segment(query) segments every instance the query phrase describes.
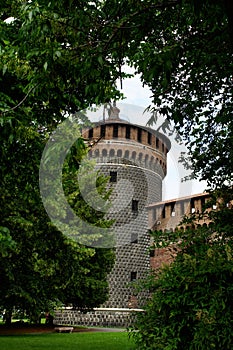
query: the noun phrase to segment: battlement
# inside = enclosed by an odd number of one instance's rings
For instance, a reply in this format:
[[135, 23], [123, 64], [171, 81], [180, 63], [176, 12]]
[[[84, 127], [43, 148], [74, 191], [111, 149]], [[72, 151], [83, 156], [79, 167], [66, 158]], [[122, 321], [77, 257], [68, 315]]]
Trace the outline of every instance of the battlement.
[[97, 141], [93, 150], [89, 152], [90, 158], [95, 158], [97, 162], [103, 162], [112, 163], [114, 159], [118, 164], [120, 159], [130, 163], [159, 173], [164, 178], [167, 172], [167, 154], [171, 146], [169, 139], [162, 134], [150, 128], [128, 123], [128, 122], [119, 119], [115, 120], [108, 120], [104, 122], [95, 123], [92, 128], [85, 129], [82, 133], [83, 137], [87, 138], [91, 141]]

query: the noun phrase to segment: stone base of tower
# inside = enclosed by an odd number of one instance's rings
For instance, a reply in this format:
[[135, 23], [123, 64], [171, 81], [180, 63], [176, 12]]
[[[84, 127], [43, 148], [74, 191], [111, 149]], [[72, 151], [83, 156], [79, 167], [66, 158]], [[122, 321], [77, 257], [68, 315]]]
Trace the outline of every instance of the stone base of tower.
[[81, 313], [80, 311], [67, 309], [63, 309], [55, 313], [54, 324], [59, 325], [77, 325], [91, 327], [91, 326], [96, 327], [114, 327], [127, 328], [133, 325], [135, 322], [138, 312], [143, 312], [143, 309], [116, 309], [104, 308], [100, 308], [86, 313]]

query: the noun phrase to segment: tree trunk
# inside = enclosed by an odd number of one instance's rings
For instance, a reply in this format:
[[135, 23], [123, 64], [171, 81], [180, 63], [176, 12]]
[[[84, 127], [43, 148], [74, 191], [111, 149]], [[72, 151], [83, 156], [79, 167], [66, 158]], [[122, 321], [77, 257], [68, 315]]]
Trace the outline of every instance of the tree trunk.
[[4, 320], [6, 325], [9, 326], [11, 325], [12, 315], [12, 311], [6, 311], [4, 316]]

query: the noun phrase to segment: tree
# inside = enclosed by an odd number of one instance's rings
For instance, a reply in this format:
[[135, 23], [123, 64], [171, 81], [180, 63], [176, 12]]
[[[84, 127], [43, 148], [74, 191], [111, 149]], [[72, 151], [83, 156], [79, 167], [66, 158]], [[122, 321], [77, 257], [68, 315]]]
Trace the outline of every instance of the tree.
[[[0, 7], [1, 19], [1, 67], [0, 80], [1, 108], [0, 124], [1, 132], [1, 201], [3, 210], [1, 212], [1, 266], [0, 273], [2, 283], [0, 297], [0, 307], [11, 315], [13, 308], [24, 310], [32, 320], [36, 320], [41, 311], [52, 308], [57, 303], [69, 304], [82, 309], [87, 309], [100, 304], [106, 300], [108, 291], [106, 277], [112, 266], [114, 259], [113, 250], [107, 249], [89, 248], [62, 234], [50, 221], [45, 211], [39, 192], [39, 169], [41, 156], [48, 137], [66, 117], [66, 113], [76, 112], [81, 107], [89, 106], [88, 96], [77, 98], [78, 79], [74, 77], [80, 71], [76, 61], [72, 63], [69, 71], [66, 59], [70, 60], [70, 56], [64, 57], [63, 63], [55, 67], [54, 63], [60, 56], [58, 49], [53, 55], [53, 44], [49, 45], [50, 39], [46, 37], [48, 33], [44, 21], [49, 13], [45, 6], [42, 17], [39, 13], [43, 6], [38, 4], [29, 4], [18, 1], [7, 1]], [[79, 133], [76, 144], [71, 149], [63, 168], [64, 189], [71, 206], [82, 219], [89, 219], [100, 228], [110, 227], [111, 223], [103, 220], [103, 213], [92, 209], [82, 198], [77, 182], [77, 173], [82, 157], [88, 152]], [[37, 13], [45, 32], [38, 42], [39, 48], [34, 56], [33, 35], [20, 54], [20, 47], [24, 40], [23, 36], [29, 29], [26, 24], [28, 17], [30, 21]], [[105, 191], [106, 179], [97, 175], [97, 191], [107, 200], [109, 194]], [[54, 36], [61, 35], [59, 22], [51, 11], [52, 16], [50, 20], [58, 31]], [[81, 96], [86, 87], [82, 79]], [[9, 23], [4, 21], [10, 17], [14, 19]], [[111, 91], [116, 89], [109, 83]], [[49, 63], [52, 69], [49, 74]], [[25, 50], [29, 52], [25, 57]], [[75, 235], [80, 234], [77, 229]], [[98, 239], [102, 238], [98, 232]], [[64, 82], [62, 77], [65, 73]], [[41, 52], [43, 46], [45, 51]], [[49, 58], [48, 62], [43, 60]], [[54, 42], [55, 37], [50, 41]]]
[[[93, 104], [97, 104], [119, 94], [114, 85], [117, 69], [114, 64], [107, 61], [103, 55], [101, 47], [97, 49], [99, 40], [97, 36], [98, 26], [101, 22], [101, 18], [98, 19], [101, 1], [97, 6], [85, 1], [77, 2], [69, 1], [53, 2], [48, 3], [44, 1], [31, 2], [15, 1], [2, 5], [0, 10], [2, 14], [1, 26], [3, 35], [1, 43], [2, 51], [1, 55], [2, 81], [9, 88], [3, 95], [4, 104], [2, 108], [4, 117], [13, 118], [22, 112], [25, 120], [26, 116], [45, 122], [53, 118], [64, 119], [64, 113], [74, 113]], [[3, 21], [9, 17], [15, 17], [11, 24]], [[94, 18], [96, 18], [96, 26], [92, 26]]]
[[200, 175], [203, 180], [207, 180], [209, 186], [215, 188], [231, 182], [232, 158], [232, 44], [232, 13], [229, 9], [230, 1], [205, 1], [201, 3], [197, 1], [175, 2], [158, 13], [154, 14], [155, 21], [150, 21], [154, 29], [145, 43], [141, 44], [136, 52], [136, 63], [132, 62], [142, 74], [143, 82], [151, 87], [153, 94], [153, 101], [155, 105], [152, 110], [163, 114], [175, 123], [178, 128], [179, 134], [182, 135], [192, 156], [192, 165], [195, 176]]
[[[41, 311], [52, 310], [56, 304], [70, 305], [82, 309], [91, 308], [104, 302], [108, 294], [107, 274], [111, 270], [114, 260], [114, 252], [110, 249], [102, 249], [87, 247], [75, 240], [68, 237], [58, 230], [51, 222], [44, 208], [39, 191], [39, 170], [41, 154], [46, 141], [45, 135], [32, 127], [18, 127], [14, 136], [11, 141], [7, 140], [4, 145], [5, 151], [2, 155], [1, 177], [2, 181], [1, 192], [1, 201], [2, 205], [1, 216], [2, 231], [5, 235], [5, 240], [8, 239], [9, 245], [1, 249], [0, 262], [0, 277], [1, 281], [0, 300], [0, 308], [7, 311], [8, 316], [12, 313], [13, 309], [21, 310], [33, 321], [37, 321]], [[92, 222], [104, 227], [109, 227], [111, 222], [103, 220], [104, 213], [95, 211], [87, 206], [79, 191], [77, 183], [77, 171], [82, 158], [88, 151], [81, 137], [67, 155], [63, 171], [65, 190], [81, 207], [85, 206], [85, 212], [81, 213], [83, 221], [87, 217], [92, 216]], [[109, 194], [106, 190], [107, 179], [101, 176], [97, 176], [97, 186], [99, 193], [108, 198]], [[78, 208], [73, 206], [76, 213], [80, 215]]]
[[[172, 252], [173, 262], [169, 265], [163, 265], [158, 273], [153, 273], [145, 286], [151, 290], [151, 298], [147, 304], [145, 312], [139, 315], [131, 333], [140, 349], [186, 349], [190, 350], [197, 349], [231, 349], [233, 342], [231, 329], [232, 323], [232, 302], [231, 298], [232, 288], [232, 229], [233, 213], [231, 208], [226, 205], [233, 198], [226, 192], [218, 192], [209, 201], [202, 213], [193, 214], [183, 219], [183, 225], [190, 227], [185, 230], [166, 233], [161, 235], [161, 232], [152, 232], [155, 248], [161, 248], [161, 244]], [[205, 221], [212, 220], [209, 225], [195, 226], [199, 219]], [[218, 210], [208, 210], [218, 203]]]
[[[167, 237], [168, 244], [176, 242], [178, 247], [177, 255], [170, 267], [165, 267], [151, 283], [152, 297], [148, 304], [145, 312], [139, 317], [133, 332], [136, 342], [140, 349], [208, 349], [217, 348], [231, 349], [233, 341], [231, 331], [232, 322], [231, 318], [232, 306], [231, 298], [232, 274], [232, 209], [226, 206], [232, 198], [232, 47], [232, 14], [229, 10], [230, 3], [226, 1], [205, 1], [198, 6], [199, 2], [184, 1], [174, 3], [155, 14], [156, 24], [153, 35], [146, 40], [136, 53], [138, 61], [135, 65], [142, 74], [143, 81], [151, 86], [155, 104], [152, 109], [155, 113], [160, 111], [176, 124], [190, 151], [195, 176], [200, 175], [201, 179], [207, 180], [210, 188], [216, 191], [213, 200], [223, 198], [218, 212], [212, 212], [209, 218], [213, 221], [211, 226], [172, 234]], [[161, 240], [167, 239], [158, 232], [153, 234], [154, 239], [161, 244]]]
[[137, 344], [140, 349], [183, 349], [187, 350], [202, 349], [231, 349], [233, 343], [232, 330], [232, 266], [233, 262], [232, 255], [232, 240], [228, 242], [224, 241], [212, 241], [212, 243], [206, 243], [215, 230], [200, 228], [194, 231], [185, 234], [193, 237], [193, 243], [181, 250], [170, 267], [167, 266], [162, 269], [157, 277], [151, 284], [152, 296], [144, 312], [138, 318], [133, 334]]
[[[11, 144], [12, 132], [18, 125], [42, 127], [50, 132], [66, 115], [88, 107], [93, 104], [106, 103], [112, 98], [119, 98], [120, 94], [115, 85], [117, 79], [122, 81], [126, 75], [123, 71], [124, 63], [130, 64], [141, 75], [143, 83], [149, 86], [152, 92], [154, 106], [150, 107], [153, 113], [152, 123], [156, 118], [157, 113], [165, 115], [169, 120], [173, 121], [186, 142], [190, 152], [195, 176], [200, 175], [202, 180], [207, 180], [210, 188], [224, 190], [225, 194], [232, 196], [231, 182], [232, 178], [232, 134], [233, 130], [232, 117], [232, 4], [230, 0], [205, 0], [201, 3], [196, 0], [171, 0], [91, 1], [60, 0], [47, 2], [42, 0], [24, 2], [13, 0], [1, 5], [1, 61], [0, 92], [2, 97], [1, 110], [1, 124], [5, 131], [1, 149]], [[225, 221], [215, 221], [216, 226], [214, 230], [221, 236], [226, 227]], [[173, 272], [182, 271], [184, 254], [176, 262]], [[220, 210], [229, 227], [232, 218], [228, 211]], [[208, 249], [204, 244], [200, 252], [201, 262]], [[6, 23], [5, 19], [11, 16], [15, 17], [13, 21]], [[231, 231], [228, 226], [228, 244], [230, 245]], [[219, 261], [226, 256], [223, 247]], [[203, 273], [207, 274], [206, 265], [202, 264]], [[194, 253], [195, 250], [190, 252], [192, 261]], [[216, 260], [216, 272], [219, 265]], [[230, 269], [230, 263], [225, 265]]]
[[3, 120], [9, 120], [23, 113], [24, 120], [33, 116], [40, 120], [62, 119], [65, 112], [72, 113], [92, 105], [107, 102], [112, 98], [119, 98], [120, 94], [115, 87], [116, 80], [123, 80], [126, 75], [123, 68], [125, 63], [134, 66], [136, 71], [141, 74], [142, 82], [151, 88], [154, 106], [150, 106], [153, 114], [159, 113], [174, 121], [186, 141], [193, 156], [194, 173], [206, 180], [213, 179], [209, 185], [213, 187], [231, 181], [230, 175], [232, 167], [232, 117], [232, 46], [233, 26], [232, 5], [230, 0], [206, 0], [201, 3], [195, 0], [139, 1], [135, 0], [118, 2], [114, 0], [102, 1], [46, 1], [23, 2], [15, 0], [0, 6], [2, 21], [11, 16], [16, 19], [10, 23], [1, 22], [2, 33], [1, 52], [2, 80], [8, 88], [4, 93]]

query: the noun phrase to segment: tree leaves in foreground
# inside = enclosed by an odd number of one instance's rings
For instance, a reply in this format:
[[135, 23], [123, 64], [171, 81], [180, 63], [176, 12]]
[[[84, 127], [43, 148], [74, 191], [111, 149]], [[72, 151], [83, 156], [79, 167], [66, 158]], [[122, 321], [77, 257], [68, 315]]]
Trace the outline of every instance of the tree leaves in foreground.
[[[179, 254], [170, 267], [164, 267], [152, 285], [153, 291], [151, 299], [146, 308], [144, 313], [139, 316], [135, 327], [137, 332], [133, 334], [139, 349], [187, 350], [226, 349], [232, 349], [233, 341], [232, 330], [233, 322], [232, 318], [233, 306], [232, 300], [233, 284], [233, 269], [232, 242], [223, 244], [213, 242], [213, 244], [198, 243], [194, 238], [193, 247], [186, 250]], [[196, 230], [195, 235], [200, 234]]]
[[[154, 29], [154, 33], [142, 44], [137, 53], [138, 59], [136, 66], [142, 74], [142, 80], [152, 88], [155, 105], [151, 107], [154, 112], [162, 113], [175, 123], [180, 134], [186, 141], [190, 153], [195, 176], [200, 175], [201, 180], [207, 180], [210, 189], [215, 190], [213, 201], [220, 200], [221, 204], [216, 212], [212, 211], [205, 219], [213, 221], [211, 225], [164, 235], [157, 231], [153, 238], [163, 245], [177, 243], [177, 254], [170, 266], [164, 267], [149, 286], [152, 293], [145, 312], [140, 315], [132, 333], [139, 349], [164, 349], [168, 350], [181, 349], [195, 350], [216, 349], [231, 349], [233, 345], [232, 326], [232, 283], [233, 279], [232, 238], [232, 227], [233, 221], [232, 206], [228, 204], [232, 199], [232, 176], [233, 172], [232, 135], [233, 130], [232, 117], [232, 62], [232, 11], [230, 1], [180, 1], [166, 6], [159, 13], [155, 13], [155, 20], [150, 22], [159, 24]], [[195, 226], [191, 218], [189, 224]]]
[[[3, 178], [7, 185], [2, 187], [4, 212], [9, 210], [10, 231], [3, 230], [4, 254], [9, 231], [13, 239], [19, 235], [20, 225], [24, 224], [23, 235], [34, 234], [29, 218], [32, 207], [37, 218], [38, 196], [31, 203], [32, 192], [29, 186], [37, 186], [29, 173], [25, 172], [25, 181], [19, 177], [27, 167], [19, 172], [17, 168], [27, 160], [30, 167], [29, 153], [13, 158], [18, 145], [11, 146], [14, 135], [12, 127], [39, 125], [52, 131], [65, 115], [95, 104], [108, 102], [110, 98], [118, 98], [120, 94], [115, 87], [116, 79], [123, 80], [125, 75], [122, 68], [126, 62], [141, 74], [142, 82], [150, 87], [153, 101], [152, 112], [164, 115], [174, 122], [186, 142], [191, 154], [195, 175], [207, 180], [210, 187], [214, 189], [231, 185], [232, 177], [233, 104], [232, 97], [232, 53], [233, 13], [231, 0], [200, 1], [192, 0], [96, 1], [48, 1], [40, 0], [34, 1], [6, 0], [0, 7], [1, 20], [0, 25], [1, 40], [0, 63], [0, 98], [1, 115], [0, 123], [6, 132], [1, 139], [1, 151], [5, 156]], [[151, 307], [145, 315], [145, 323], [137, 334], [142, 344], [170, 349], [196, 349], [219, 348], [232, 348], [231, 332], [232, 322], [230, 317], [231, 303], [228, 297], [231, 292], [231, 239], [232, 215], [224, 209], [218, 215], [223, 219], [215, 222], [213, 230], [220, 239], [224, 231], [228, 229], [228, 240], [219, 240], [211, 245], [205, 241], [199, 246], [200, 230], [190, 236], [193, 240], [193, 249], [181, 252], [168, 270], [163, 272], [156, 282], [158, 287], [153, 295]], [[13, 281], [15, 272], [3, 260], [2, 268], [10, 272], [7, 281]], [[21, 191], [17, 191], [14, 180], [19, 183]], [[23, 244], [32, 244], [27, 236]], [[15, 283], [11, 283], [8, 290], [13, 290]], [[6, 23], [8, 17], [14, 17], [13, 21]], [[21, 289], [16, 291], [18, 297], [22, 295]], [[20, 208], [28, 213], [22, 216]], [[9, 249], [15, 249], [13, 240]], [[25, 269], [21, 273], [31, 267], [29, 262]], [[176, 302], [182, 312], [177, 310]], [[29, 247], [28, 252], [34, 251]]]
[[[163, 265], [158, 273], [153, 273], [146, 287], [151, 290], [151, 298], [148, 302], [144, 312], [139, 316], [131, 332], [139, 349], [161, 349], [172, 350], [179, 349], [190, 350], [221, 349], [231, 349], [233, 345], [232, 322], [233, 305], [232, 300], [233, 264], [233, 251], [232, 232], [233, 214], [231, 201], [233, 192], [224, 191], [216, 193], [206, 206], [203, 212], [184, 219], [183, 224], [187, 226], [186, 230], [172, 232], [164, 234], [157, 232], [152, 233], [155, 247], [160, 248], [161, 244], [172, 252], [173, 262], [169, 265]], [[202, 226], [196, 225], [198, 217], [201, 221], [211, 222]], [[210, 210], [218, 201], [218, 210]]]
[[[45, 210], [40, 196], [39, 185], [39, 168], [41, 155], [46, 141], [45, 136], [33, 128], [15, 128], [15, 134], [11, 141], [5, 142], [1, 162], [1, 174], [2, 184], [0, 193], [1, 197], [2, 208], [0, 216], [1, 226], [0, 278], [1, 282], [0, 297], [0, 309], [6, 311], [9, 316], [15, 310], [21, 310], [33, 321], [37, 321], [41, 312], [48, 310], [52, 311], [55, 306], [63, 304], [82, 309], [89, 309], [104, 302], [108, 294], [107, 274], [111, 269], [114, 259], [113, 251], [109, 249], [90, 248], [80, 244], [78, 240], [71, 239], [58, 230], [51, 222]], [[75, 200], [81, 208], [85, 203], [78, 189], [76, 172], [83, 156], [87, 151], [83, 142], [80, 137], [81, 147], [74, 152], [76, 156], [69, 155], [69, 164], [64, 165], [64, 188]], [[80, 213], [75, 206], [74, 211], [84, 219], [90, 216], [89, 210], [91, 210], [92, 222], [104, 227], [108, 227], [111, 223], [103, 220], [103, 213], [93, 211], [85, 205], [85, 212]], [[100, 177], [97, 183], [98, 191], [108, 196], [105, 187], [107, 179]], [[69, 177], [69, 184], [65, 179]]]
[[205, 0], [201, 2], [194, 0], [173, 0], [163, 1], [149, 0], [139, 1], [135, 0], [118, 2], [114, 0], [100, 1], [46, 1], [42, 0], [22, 2], [18, 0], [4, 2], [0, 7], [1, 21], [1, 52], [0, 87], [4, 84], [5, 89], [1, 88], [2, 103], [1, 107], [3, 123], [12, 119], [29, 120], [35, 118], [44, 124], [49, 121], [63, 119], [65, 112], [74, 113], [78, 110], [97, 104], [108, 102], [112, 98], [120, 98], [121, 94], [116, 90], [116, 82], [123, 81], [127, 75], [124, 71], [124, 64], [132, 65], [141, 76], [142, 83], [150, 87], [153, 105], [149, 106], [154, 115], [161, 114], [176, 124], [179, 132], [187, 142], [187, 146], [191, 153], [195, 177], [199, 175], [213, 188], [231, 182], [232, 164], [232, 76], [233, 19], [232, 2], [228, 0]]

